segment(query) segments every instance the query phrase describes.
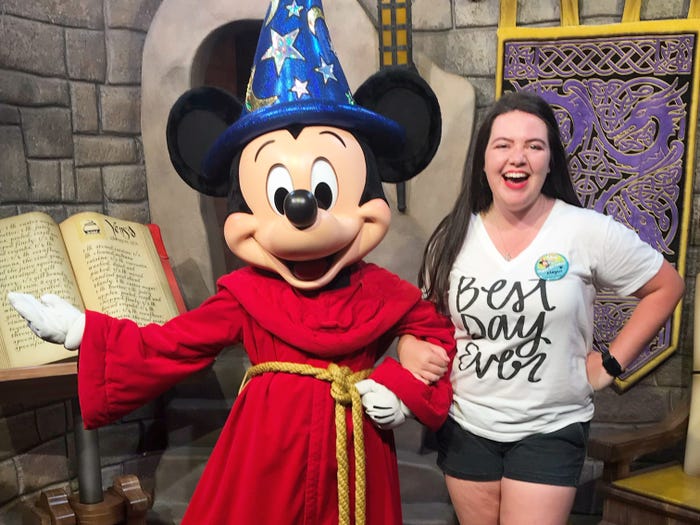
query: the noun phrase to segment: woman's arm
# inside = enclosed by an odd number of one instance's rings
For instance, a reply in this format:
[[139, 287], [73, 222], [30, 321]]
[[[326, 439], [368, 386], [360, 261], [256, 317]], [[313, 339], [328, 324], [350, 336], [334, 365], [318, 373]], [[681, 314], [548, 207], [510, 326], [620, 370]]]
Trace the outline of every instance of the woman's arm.
[[[684, 289], [684, 281], [675, 269], [668, 261], [664, 260], [660, 269], [651, 279], [632, 295], [640, 300], [629, 319], [609, 347], [610, 354], [617, 359], [624, 370], [641, 352], [644, 347], [658, 332], [660, 328], [670, 316], [683, 295]], [[588, 354], [586, 366], [589, 382], [596, 391], [611, 384], [614, 378], [607, 373], [603, 367], [601, 357], [596, 351]]]
[[447, 372], [450, 361], [444, 347], [421, 340], [410, 334], [405, 334], [399, 338], [397, 346], [397, 351], [400, 363], [411, 372], [418, 379], [429, 385], [439, 379]]

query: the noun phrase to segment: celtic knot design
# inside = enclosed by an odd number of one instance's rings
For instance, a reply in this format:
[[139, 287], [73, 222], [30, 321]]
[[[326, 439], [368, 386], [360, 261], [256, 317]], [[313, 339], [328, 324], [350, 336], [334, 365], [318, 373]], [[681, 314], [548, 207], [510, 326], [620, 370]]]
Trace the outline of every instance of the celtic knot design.
[[542, 79], [549, 78], [559, 79], [575, 77], [606, 77], [612, 75], [656, 75], [661, 74], [686, 75], [692, 73], [693, 51], [695, 40], [694, 35], [646, 35], [637, 37], [625, 37], [578, 39], [554, 41], [535, 41], [509, 42], [504, 57], [504, 78], [513, 78]]
[[[637, 36], [563, 39], [547, 41], [507, 41], [504, 50], [504, 91], [526, 90], [537, 93], [553, 106], [569, 159], [575, 188], [583, 205], [607, 214], [637, 231], [641, 237], [673, 263], [678, 263], [685, 173], [687, 161], [688, 113], [691, 96], [693, 60], [696, 38], [694, 34], [648, 35]], [[598, 296], [595, 313], [595, 346], [606, 345], [634, 309], [629, 299], [603, 293]], [[671, 320], [646, 350], [646, 355], [668, 348]]]

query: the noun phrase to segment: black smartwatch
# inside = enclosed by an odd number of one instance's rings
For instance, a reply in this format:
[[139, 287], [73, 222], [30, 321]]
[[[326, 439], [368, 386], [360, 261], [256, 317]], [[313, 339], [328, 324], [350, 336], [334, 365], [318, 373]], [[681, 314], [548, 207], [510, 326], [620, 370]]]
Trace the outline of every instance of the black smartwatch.
[[619, 363], [615, 357], [611, 355], [607, 348], [603, 347], [600, 351], [602, 358], [602, 362], [603, 366], [608, 374], [616, 378], [620, 376], [624, 371]]

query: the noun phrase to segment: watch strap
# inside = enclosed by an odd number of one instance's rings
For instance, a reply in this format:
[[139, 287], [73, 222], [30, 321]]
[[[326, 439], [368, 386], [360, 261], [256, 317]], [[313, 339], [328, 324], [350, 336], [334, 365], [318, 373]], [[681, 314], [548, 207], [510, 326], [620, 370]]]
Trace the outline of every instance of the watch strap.
[[604, 348], [600, 350], [602, 358], [602, 362], [603, 366], [607, 373], [613, 377], [619, 377], [624, 371], [620, 364], [614, 356], [609, 352], [607, 348]]

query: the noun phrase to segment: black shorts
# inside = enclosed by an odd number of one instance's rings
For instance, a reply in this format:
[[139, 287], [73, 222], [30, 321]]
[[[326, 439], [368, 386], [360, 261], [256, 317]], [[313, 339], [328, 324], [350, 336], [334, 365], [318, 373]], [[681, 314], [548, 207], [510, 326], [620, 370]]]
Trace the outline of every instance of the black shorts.
[[461, 479], [475, 481], [494, 481], [503, 478], [535, 483], [562, 486], [577, 486], [584, 463], [590, 423], [574, 423], [552, 433], [535, 434], [518, 441], [503, 443], [480, 437], [465, 430], [450, 417], [442, 427], [437, 433], [438, 449], [438, 465], [446, 475]]

